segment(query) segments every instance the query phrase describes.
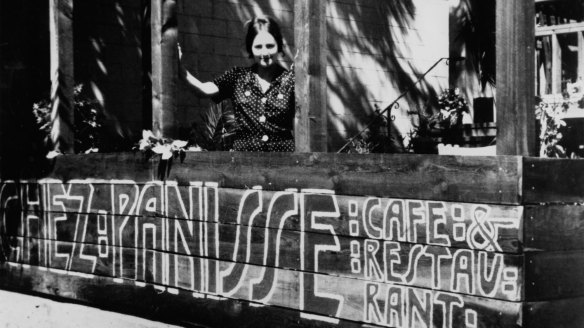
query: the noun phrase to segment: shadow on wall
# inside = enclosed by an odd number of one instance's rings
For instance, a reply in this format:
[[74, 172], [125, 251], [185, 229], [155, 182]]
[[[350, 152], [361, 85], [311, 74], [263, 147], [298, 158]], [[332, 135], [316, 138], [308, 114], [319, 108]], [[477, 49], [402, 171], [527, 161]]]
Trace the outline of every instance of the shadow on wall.
[[[83, 97], [97, 99], [106, 113], [106, 129], [102, 135], [103, 139], [101, 151], [128, 150], [142, 130], [142, 78], [149, 73], [142, 67], [142, 26], [149, 23], [149, 13], [143, 17], [143, 4], [151, 2], [143, 0], [89, 1], [75, 0], [74, 5], [74, 59], [76, 84], [81, 83], [85, 85]], [[16, 179], [22, 174], [29, 177], [43, 175], [42, 164], [48, 151], [43, 141], [44, 136], [33, 116], [33, 104], [50, 98], [51, 81], [50, 70], [49, 1], [43, 1], [33, 7], [25, 2], [1, 0], [0, 5], [0, 42], [2, 57], [0, 62], [0, 156], [2, 160], [0, 170], [1, 176]], [[150, 88], [146, 88], [150, 100]], [[150, 38], [149, 28], [146, 40]], [[148, 107], [149, 101], [143, 104]]]
[[[451, 23], [453, 27], [457, 27], [457, 33], [452, 33], [451, 48], [451, 53], [455, 56], [465, 55], [467, 58], [465, 62], [465, 72], [472, 72], [476, 74], [477, 81], [483, 90], [489, 85], [494, 85], [495, 81], [496, 65], [496, 50], [495, 46], [496, 38], [496, 5], [495, 0], [462, 0], [457, 8], [453, 9], [451, 17]], [[451, 71], [451, 73], [456, 78], [457, 71]]]
[[43, 1], [33, 6], [27, 2], [19, 1], [0, 1], [0, 178], [10, 178], [15, 179], [23, 174], [32, 175], [39, 174], [39, 167], [35, 164], [44, 158], [42, 138], [39, 130], [35, 125], [32, 109], [33, 102], [43, 96], [49, 80], [49, 35], [47, 27], [48, 23], [48, 1]]
[[150, 74], [151, 68], [150, 45], [150, 0], [82, 1], [77, 0], [74, 4], [75, 83], [84, 85], [85, 96], [96, 99], [101, 105], [105, 119], [104, 123], [100, 150], [105, 152], [129, 150], [140, 137], [142, 129], [151, 127], [151, 83]]
[[[435, 59], [415, 66], [412, 62], [412, 50], [409, 43], [404, 41], [411, 34], [416, 34], [415, 24], [418, 1], [409, 0], [395, 1], [358, 1], [353, 4], [330, 0], [327, 29], [328, 50], [329, 136], [329, 151], [335, 151], [369, 122], [375, 115], [374, 103], [376, 98], [372, 93], [381, 93], [384, 101], [378, 105], [382, 110], [401, 93], [409, 89], [423, 72], [431, 66], [432, 62], [444, 56], [439, 53]], [[436, 84], [424, 80], [409, 92], [407, 96], [400, 101], [401, 113], [392, 112], [407, 117], [408, 111], [429, 110], [436, 107], [436, 99], [439, 91]], [[378, 76], [366, 76], [370, 71], [364, 70], [360, 61], [346, 62], [346, 52], [356, 53], [382, 69], [375, 72]], [[367, 81], [373, 78], [390, 81], [390, 84], [373, 86], [374, 91]], [[346, 24], [331, 23], [331, 16], [341, 20]], [[338, 99], [331, 105], [330, 98]], [[387, 97], [391, 93], [396, 96]]]
[[458, 66], [450, 68], [450, 85], [464, 85], [464, 92], [468, 100], [478, 97], [493, 97], [493, 90], [495, 85], [496, 71], [496, 0], [461, 0], [459, 5], [453, 8], [450, 17], [451, 34], [450, 45], [450, 57], [462, 56], [466, 57], [461, 70]]

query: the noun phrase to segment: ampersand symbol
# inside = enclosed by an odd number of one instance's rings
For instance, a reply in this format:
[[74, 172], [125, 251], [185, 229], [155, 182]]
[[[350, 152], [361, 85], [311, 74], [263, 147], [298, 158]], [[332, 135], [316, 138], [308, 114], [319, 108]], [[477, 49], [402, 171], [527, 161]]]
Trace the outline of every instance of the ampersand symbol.
[[488, 220], [489, 218], [490, 207], [478, 206], [473, 209], [472, 217], [473, 221], [468, 230], [467, 237], [467, 241], [474, 249], [490, 251], [503, 251], [497, 242], [497, 230], [493, 223]]

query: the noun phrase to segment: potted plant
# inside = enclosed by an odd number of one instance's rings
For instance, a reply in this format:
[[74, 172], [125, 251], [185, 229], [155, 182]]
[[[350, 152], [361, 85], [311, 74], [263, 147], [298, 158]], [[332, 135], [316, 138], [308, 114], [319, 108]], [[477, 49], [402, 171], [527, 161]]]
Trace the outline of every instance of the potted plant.
[[416, 153], [437, 153], [437, 149], [436, 145], [437, 141], [447, 144], [458, 144], [462, 141], [463, 129], [463, 116], [470, 113], [466, 99], [460, 93], [459, 88], [450, 88], [443, 91], [438, 98], [439, 111], [429, 116], [423, 114], [418, 112], [419, 121], [413, 132], [411, 137], [410, 148]]

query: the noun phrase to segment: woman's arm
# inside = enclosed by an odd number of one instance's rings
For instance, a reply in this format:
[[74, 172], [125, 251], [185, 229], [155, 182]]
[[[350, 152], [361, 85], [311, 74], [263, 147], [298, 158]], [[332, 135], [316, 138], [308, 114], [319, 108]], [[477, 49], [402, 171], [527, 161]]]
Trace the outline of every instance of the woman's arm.
[[219, 93], [219, 89], [215, 83], [211, 82], [203, 82], [198, 79], [189, 72], [184, 66], [182, 62], [182, 49], [178, 43], [179, 71], [179, 77], [195, 90], [198, 95], [202, 97], [212, 97]]

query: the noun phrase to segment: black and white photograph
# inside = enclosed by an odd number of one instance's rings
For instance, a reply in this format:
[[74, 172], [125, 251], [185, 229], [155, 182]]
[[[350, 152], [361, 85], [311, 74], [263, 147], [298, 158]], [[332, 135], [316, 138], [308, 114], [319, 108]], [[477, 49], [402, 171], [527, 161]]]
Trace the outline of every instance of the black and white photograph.
[[223, 328], [584, 328], [584, 0], [0, 0], [0, 328]]

